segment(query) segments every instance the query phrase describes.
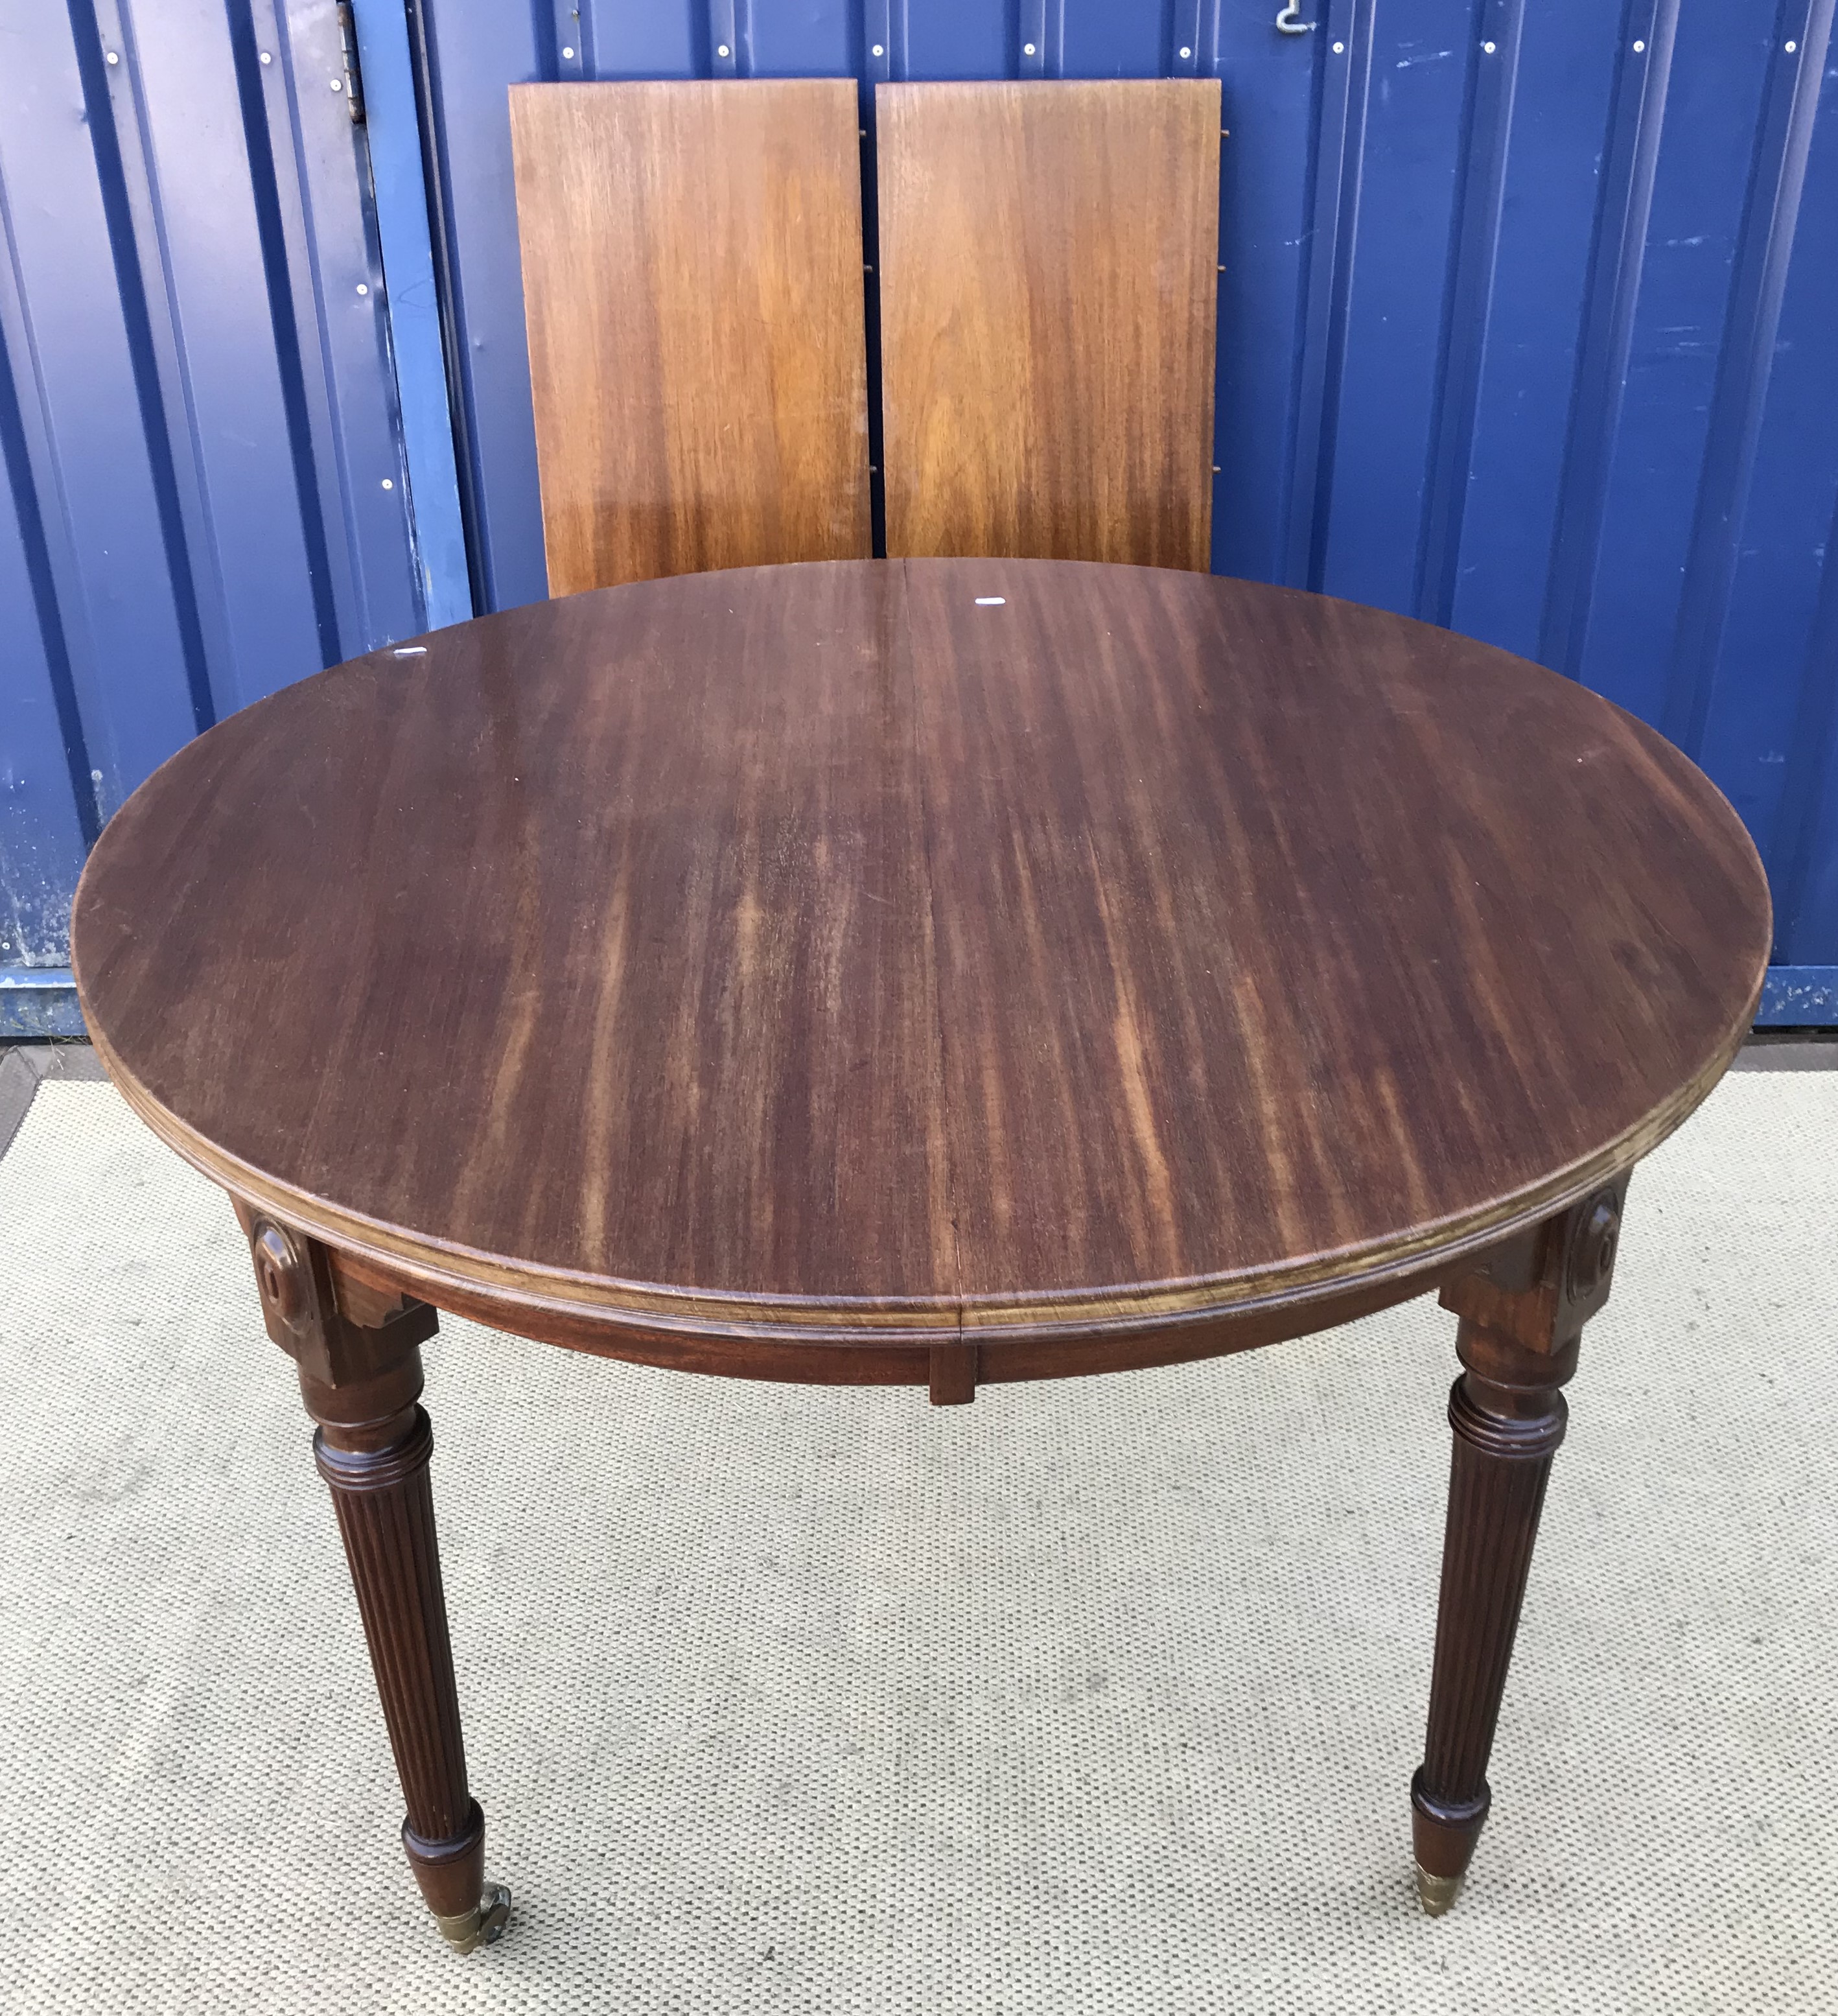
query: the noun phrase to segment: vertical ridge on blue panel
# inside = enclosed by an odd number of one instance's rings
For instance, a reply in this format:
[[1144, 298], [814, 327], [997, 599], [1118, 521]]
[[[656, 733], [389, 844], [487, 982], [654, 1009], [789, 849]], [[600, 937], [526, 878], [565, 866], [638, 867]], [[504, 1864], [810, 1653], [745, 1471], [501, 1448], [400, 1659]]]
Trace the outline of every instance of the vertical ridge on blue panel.
[[[436, 206], [435, 258], [455, 373], [462, 499], [478, 574], [474, 596], [481, 611], [510, 607], [545, 596], [546, 581], [512, 177], [506, 84], [542, 78], [541, 48], [529, 5], [448, 9], [429, 0], [411, 0], [410, 21], [431, 153], [430, 198]], [[620, 73], [658, 74], [650, 59], [668, 52], [656, 45], [664, 11], [649, 7], [620, 14], [636, 44], [610, 50], [605, 23], [599, 38], [604, 59], [619, 61]]]
[[133, 87], [131, 103], [117, 99], [124, 195], [147, 285], [144, 298], [214, 714], [228, 713], [325, 661], [297, 457], [275, 449], [290, 440], [282, 338], [272, 311], [272, 242], [264, 227], [248, 113], [250, 72], [263, 69], [247, 38], [247, 19], [197, 0], [103, 0], [97, 13], [105, 35], [125, 54]]
[[751, 66], [743, 62], [743, 45], [745, 36], [744, 0], [707, 0], [707, 38], [710, 74], [716, 78], [737, 77], [746, 74]]
[[[127, 164], [135, 138], [134, 45], [113, 19], [111, 40], [128, 62], [110, 67], [103, 60], [101, 24], [95, 6], [79, 5], [70, 10], [76, 51], [126, 336], [182, 663], [197, 732], [214, 725], [217, 713], [169, 419], [160, 383], [149, 291], [128, 193]], [[126, 145], [119, 127], [124, 120], [131, 129]]]
[[1625, 13], [1590, 276], [1588, 317], [1573, 394], [1549, 589], [1540, 654], [1545, 664], [1577, 677], [1594, 582], [1609, 463], [1619, 412], [1643, 258], [1680, 0], [1630, 0]]
[[551, 45], [543, 52], [556, 81], [592, 81], [599, 74], [595, 59], [594, 24], [591, 12], [591, 0], [551, 0], [551, 20], [539, 25], [552, 31], [546, 38]]
[[1015, 40], [1015, 74], [1020, 78], [1038, 78], [1047, 75], [1048, 16], [1053, 0], [1019, 0]]
[[1661, 726], [1669, 737], [1702, 761], [1704, 730], [1736, 562], [1736, 552], [1766, 399], [1832, 23], [1833, 0], [1784, 0], [1775, 22], [1775, 49], [1754, 152], [1724, 337]]
[[1369, 86], [1374, 0], [1332, 0], [1315, 32], [1318, 87], [1310, 212], [1310, 253], [1306, 264], [1295, 437], [1283, 511], [1286, 527], [1283, 581], [1292, 586], [1318, 588], [1325, 558], [1327, 506], [1333, 481], [1333, 447], [1345, 341], [1347, 299], [1355, 250], [1366, 99]]
[[[904, 45], [905, 11], [902, 0], [862, 0], [863, 38], [865, 78], [871, 95], [873, 83], [905, 77], [906, 72]], [[894, 45], [896, 24], [901, 29], [901, 46], [897, 54]]]
[[1286, 499], [1293, 472], [1301, 351], [1300, 321], [1304, 304], [1321, 34], [1280, 35], [1270, 20], [1221, 12], [1210, 9], [1211, 71], [1223, 80], [1219, 288], [1215, 399], [1216, 441], [1212, 563], [1215, 571], [1271, 581], [1285, 579]]
[[428, 628], [437, 628], [469, 618], [474, 612], [455, 464], [456, 446], [430, 243], [432, 225], [405, 14], [399, 9], [359, 9], [355, 19], [363, 67], [367, 131], [384, 282], [384, 298], [397, 384], [414, 542]]
[[444, 126], [435, 42], [425, 12], [426, 0], [405, 0], [411, 70], [421, 143], [434, 287], [446, 380], [469, 596], [474, 612], [483, 614], [495, 607], [487, 525], [476, 441], [471, 362], [466, 354], [459, 312], [452, 197], [441, 138]]
[[864, 278], [864, 317], [871, 553], [876, 559], [887, 557], [885, 470], [884, 465], [879, 270], [878, 159], [875, 96], [869, 54], [874, 40], [879, 39], [886, 62], [885, 0], [866, 0], [858, 22], [861, 38], [852, 54], [859, 81], [858, 95]]
[[295, 49], [286, 31], [288, 16], [275, 0], [250, 0], [250, 16], [260, 47], [275, 58], [261, 72], [267, 87], [261, 111], [268, 136], [266, 160], [272, 173], [272, 226], [279, 240], [272, 287], [285, 298], [285, 312], [275, 317], [278, 329], [284, 323], [293, 335], [301, 444], [295, 450], [304, 484], [311, 486], [322, 542], [319, 550], [326, 567], [326, 602], [332, 613], [332, 634], [325, 647], [326, 664], [350, 656], [363, 632], [362, 589], [342, 502], [338, 437], [326, 366], [324, 306], [315, 271], [311, 243], [312, 191], [297, 130], [302, 81], [296, 70], [305, 52]]
[[1775, 959], [1809, 964], [1838, 958], [1838, 902], [1822, 945], [1809, 942], [1807, 928], [1816, 895], [1813, 887], [1822, 809], [1838, 825], [1838, 509], [1825, 537], [1818, 599], [1802, 673], [1790, 760], [1778, 824], [1779, 841], [1766, 859], [1775, 905]]
[[[94, 0], [93, 23], [97, 37], [125, 59], [125, 68], [94, 65], [93, 88], [107, 94], [110, 107], [108, 139], [98, 129], [97, 145], [110, 149], [120, 222], [117, 236], [118, 266], [126, 258], [120, 288], [123, 315], [146, 344], [140, 371], [143, 424], [158, 437], [153, 454], [156, 479], [164, 492], [162, 529], [187, 646], [195, 716], [204, 697], [201, 728], [239, 704], [223, 571], [210, 532], [208, 500], [196, 456], [185, 452], [188, 435], [195, 452], [200, 420], [182, 357], [182, 339], [174, 302], [174, 242], [155, 183], [149, 103], [152, 91], [135, 19], [119, 0]], [[156, 63], [164, 40], [176, 38], [179, 23], [149, 38]], [[147, 285], [149, 274], [166, 285]]]
[[1178, 77], [1210, 74], [1211, 49], [1203, 47], [1203, 17], [1209, 11], [1203, 0], [1169, 0], [1166, 43], [1166, 67], [1168, 75]]
[[[14, 16], [27, 25], [13, 42], [32, 62], [0, 66], [0, 329], [15, 376], [23, 466], [28, 469], [67, 658], [92, 765], [82, 787], [99, 823], [129, 791], [196, 729], [163, 556], [131, 359], [115, 302], [116, 273], [70, 19], [66, 10], [36, 8]], [[132, 662], [131, 679], [113, 676], [117, 661]]]
[[1480, 33], [1470, 56], [1469, 79], [1437, 383], [1438, 387], [1413, 604], [1419, 617], [1446, 626], [1452, 621], [1482, 360], [1491, 324], [1508, 149], [1510, 142], [1524, 0], [1490, 0], [1478, 17]]
[[[7, 615], [16, 630], [34, 632], [53, 706], [82, 852], [94, 844], [102, 822], [90, 772], [90, 759], [58, 601], [55, 578], [21, 422], [18, 390], [6, 335], [7, 316], [0, 313], [0, 470], [16, 534], [17, 575], [8, 579]], [[16, 643], [0, 664], [0, 694], [5, 697], [8, 720], [16, 723], [25, 711], [9, 690], [10, 682], [27, 676], [27, 649]], [[0, 250], [5, 249], [5, 191], [0, 189]], [[10, 736], [0, 758], [12, 761]], [[67, 940], [57, 947], [59, 960], [67, 956]]]

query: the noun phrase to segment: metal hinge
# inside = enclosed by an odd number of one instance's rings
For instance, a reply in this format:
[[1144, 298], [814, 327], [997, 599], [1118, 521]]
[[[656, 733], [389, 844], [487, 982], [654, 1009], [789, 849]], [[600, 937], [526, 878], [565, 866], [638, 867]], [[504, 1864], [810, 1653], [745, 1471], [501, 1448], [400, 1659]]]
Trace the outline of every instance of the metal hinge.
[[365, 116], [357, 33], [351, 0], [337, 0], [336, 11], [340, 38], [345, 78], [345, 95], [351, 122], [362, 123]]

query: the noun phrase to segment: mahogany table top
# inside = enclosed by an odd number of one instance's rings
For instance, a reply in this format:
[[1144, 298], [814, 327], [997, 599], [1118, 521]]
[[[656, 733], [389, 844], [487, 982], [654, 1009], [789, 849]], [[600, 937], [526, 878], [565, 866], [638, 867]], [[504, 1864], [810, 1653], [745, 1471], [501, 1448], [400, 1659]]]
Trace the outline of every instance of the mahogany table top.
[[357, 1258], [443, 1288], [685, 1336], [875, 1345], [1146, 1327], [1383, 1282], [1546, 1217], [1648, 1151], [1708, 1092], [1746, 1031], [1770, 945], [1764, 873], [1737, 815], [1683, 754], [1599, 697], [1505, 653], [1387, 613], [1286, 590], [1169, 571], [992, 560], [832, 563], [667, 578], [509, 610], [344, 664], [236, 714], [182, 750], [123, 806], [97, 844], [77, 898], [74, 954], [88, 1026], [117, 1083], [171, 1145], [238, 1195]]

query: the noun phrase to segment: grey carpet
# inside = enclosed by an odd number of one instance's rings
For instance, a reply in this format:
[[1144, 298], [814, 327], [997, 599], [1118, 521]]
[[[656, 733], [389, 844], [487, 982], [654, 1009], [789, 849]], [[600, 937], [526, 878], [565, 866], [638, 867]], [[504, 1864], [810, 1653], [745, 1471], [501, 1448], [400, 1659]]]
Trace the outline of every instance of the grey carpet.
[[1184, 1370], [987, 1391], [970, 1409], [930, 1411], [919, 1394], [777, 1388], [623, 1367], [449, 1323], [430, 1353], [436, 1485], [473, 1780], [517, 1913], [504, 1943], [467, 1960], [446, 1953], [419, 1907], [394, 1837], [401, 1812], [341, 1557], [286, 1363], [265, 1339], [228, 1206], [141, 1129], [106, 1086], [44, 1083], [0, 1172], [0, 1488], [11, 1570], [0, 1584], [0, 1817], [8, 1868], [0, 2002], [8, 2011], [729, 2012], [1578, 2012], [1837, 2010], [1830, 1902], [1838, 1865], [1833, 1341], [1838, 1276], [1838, 1075], [1739, 1075], [1635, 1178], [1617, 1294], [1586, 1343], [1493, 1768], [1497, 1802], [1467, 1894], [1448, 1918], [1425, 1921], [1412, 1901], [1405, 1795], [1421, 1742], [1445, 1469], [1451, 1320], [1423, 1304], [1307, 1343]]

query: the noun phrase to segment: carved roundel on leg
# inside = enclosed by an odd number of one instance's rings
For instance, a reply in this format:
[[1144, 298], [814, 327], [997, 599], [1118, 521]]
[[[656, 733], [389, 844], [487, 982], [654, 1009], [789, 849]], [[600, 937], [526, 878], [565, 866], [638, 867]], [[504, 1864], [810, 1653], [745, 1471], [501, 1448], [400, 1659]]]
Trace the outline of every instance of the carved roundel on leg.
[[1606, 1287], [1613, 1273], [1621, 1217], [1621, 1184], [1602, 1190], [1577, 1214], [1568, 1265], [1568, 1293], [1574, 1301], [1584, 1301]]
[[258, 1219], [251, 1233], [251, 1250], [260, 1294], [266, 1312], [290, 1328], [305, 1311], [307, 1300], [304, 1261], [297, 1244], [286, 1229], [270, 1219]]

